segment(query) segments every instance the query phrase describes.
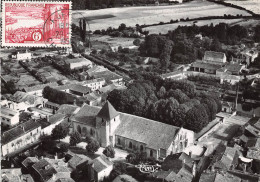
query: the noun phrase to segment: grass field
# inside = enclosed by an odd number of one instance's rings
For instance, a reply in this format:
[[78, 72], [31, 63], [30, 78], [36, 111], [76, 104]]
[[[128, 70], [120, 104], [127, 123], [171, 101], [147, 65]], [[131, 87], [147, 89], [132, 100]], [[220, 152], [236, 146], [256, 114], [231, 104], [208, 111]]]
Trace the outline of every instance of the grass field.
[[157, 6], [129, 7], [119, 8], [113, 8], [98, 10], [73, 10], [73, 22], [77, 23], [78, 19], [84, 17], [85, 17], [91, 20], [89, 22], [91, 31], [99, 29], [105, 29], [109, 27], [113, 27], [117, 28], [121, 23], [125, 23], [128, 26], [134, 26], [137, 24], [141, 25], [144, 24], [150, 24], [162, 22], [168, 22], [172, 19], [173, 20], [184, 18], [193, 18], [211, 16], [222, 16], [225, 14], [235, 15], [240, 14], [249, 16], [249, 14], [245, 11], [232, 8], [206, 1], [193, 1], [191, 2], [177, 5]]
[[245, 8], [248, 10], [249, 10], [257, 14], [260, 14], [260, 2], [259, 0], [255, 0], [239, 1], [235, 1], [231, 0], [230, 2], [229, 0], [225, 2], [229, 3]]
[[[188, 21], [190, 22], [180, 22], [172, 24], [163, 25], [153, 26], [145, 28], [144, 29], [144, 30], [148, 30], [150, 34], [156, 33], [156, 34], [160, 33], [164, 34], [168, 32], [169, 30], [173, 30], [177, 28], [179, 26], [191, 26], [195, 23], [193, 21]], [[243, 21], [243, 19], [235, 19], [231, 20], [223, 19], [216, 19], [214, 20], [204, 20], [198, 21], [194, 24], [198, 25], [196, 26], [210, 25], [212, 22], [214, 26], [215, 25], [222, 22], [229, 24], [235, 24]]]

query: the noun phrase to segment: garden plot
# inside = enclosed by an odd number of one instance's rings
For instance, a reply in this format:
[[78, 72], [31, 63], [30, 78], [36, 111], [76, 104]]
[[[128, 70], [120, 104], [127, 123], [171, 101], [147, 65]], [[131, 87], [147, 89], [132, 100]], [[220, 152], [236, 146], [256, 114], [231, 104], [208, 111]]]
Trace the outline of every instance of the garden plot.
[[[99, 10], [73, 10], [73, 17], [74, 23], [78, 24], [77, 22], [80, 18], [84, 17], [88, 18], [89, 17], [97, 16], [97, 19], [92, 18], [89, 22], [91, 30], [103, 29], [107, 29], [109, 27], [117, 28], [121, 23], [125, 23], [128, 26], [134, 26], [137, 24], [141, 25], [146, 24], [146, 25], [151, 24], [163, 22], [168, 22], [172, 19], [173, 20], [184, 18], [194, 18], [212, 16], [222, 16], [225, 14], [235, 15], [240, 14], [250, 16], [250, 14], [243, 10], [232, 8], [206, 1], [193, 1], [191, 2], [177, 5], [157, 6], [133, 7], [116, 8], [112, 8]], [[99, 17], [103, 15], [107, 15], [104, 19]]]

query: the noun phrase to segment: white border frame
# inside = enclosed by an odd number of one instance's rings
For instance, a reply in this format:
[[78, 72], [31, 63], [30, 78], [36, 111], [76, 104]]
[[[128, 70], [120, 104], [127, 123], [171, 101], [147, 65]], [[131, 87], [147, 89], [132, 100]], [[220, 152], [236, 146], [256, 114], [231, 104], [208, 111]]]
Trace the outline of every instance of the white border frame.
[[71, 33], [72, 13], [72, 2], [70, 1], [21, 1], [11, 0], [9, 1], [2, 1], [2, 33], [1, 46], [4, 47], [51, 47], [51, 44], [47, 44], [43, 41], [44, 42], [40, 44], [38, 43], [5, 43], [5, 3], [30, 3], [35, 4], [33, 3], [42, 4], [69, 4], [69, 44], [54, 44], [54, 46], [58, 48], [71, 47]]

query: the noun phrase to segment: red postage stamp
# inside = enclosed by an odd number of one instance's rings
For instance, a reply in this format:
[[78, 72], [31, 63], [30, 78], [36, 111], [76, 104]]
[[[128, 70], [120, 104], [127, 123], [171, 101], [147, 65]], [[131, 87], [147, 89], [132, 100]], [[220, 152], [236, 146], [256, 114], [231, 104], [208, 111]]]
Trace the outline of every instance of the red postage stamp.
[[57, 47], [70, 47], [71, 29], [71, 2], [56, 2], [32, 1], [34, 2], [26, 1], [3, 1], [2, 8], [2, 46], [37, 47], [43, 47], [55, 45]]

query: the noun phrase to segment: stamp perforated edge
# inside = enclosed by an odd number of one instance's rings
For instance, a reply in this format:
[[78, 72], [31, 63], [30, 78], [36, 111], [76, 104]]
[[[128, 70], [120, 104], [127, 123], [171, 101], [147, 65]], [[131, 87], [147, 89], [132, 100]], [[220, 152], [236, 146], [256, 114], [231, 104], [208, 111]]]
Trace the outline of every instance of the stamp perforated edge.
[[21, 43], [5, 43], [5, 7], [5, 3], [11, 3], [9, 2], [15, 3], [19, 3], [23, 2], [30, 3], [37, 3], [46, 4], [44, 3], [53, 4], [69, 4], [69, 26], [70, 24], [69, 31], [69, 44], [63, 45], [65, 44], [55, 44], [55, 47], [62, 48], [70, 48], [71, 46], [71, 33], [72, 13], [72, 2], [70, 1], [23, 1], [25, 0], [19, 1], [15, 0], [12, 0], [8, 1], [1, 1], [2, 7], [1, 5], [2, 15], [2, 19], [1, 30], [2, 34], [1, 39], [1, 47], [40, 47], [45, 48], [50, 46], [44, 43], [40, 44], [28, 43], [29, 44]]

